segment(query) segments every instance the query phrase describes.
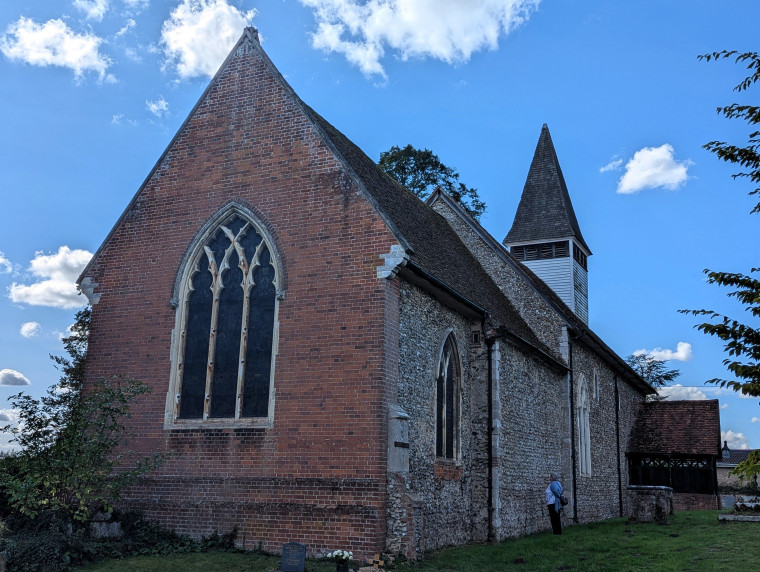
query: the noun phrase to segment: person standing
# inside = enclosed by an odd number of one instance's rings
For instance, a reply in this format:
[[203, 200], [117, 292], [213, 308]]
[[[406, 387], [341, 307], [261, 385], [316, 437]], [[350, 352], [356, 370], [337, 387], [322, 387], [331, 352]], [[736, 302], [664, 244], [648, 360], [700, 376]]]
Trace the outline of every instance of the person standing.
[[553, 472], [550, 476], [551, 481], [545, 492], [545, 496], [553, 532], [556, 535], [562, 535], [562, 526], [560, 517], [560, 513], [563, 507], [561, 502], [563, 490], [559, 475]]

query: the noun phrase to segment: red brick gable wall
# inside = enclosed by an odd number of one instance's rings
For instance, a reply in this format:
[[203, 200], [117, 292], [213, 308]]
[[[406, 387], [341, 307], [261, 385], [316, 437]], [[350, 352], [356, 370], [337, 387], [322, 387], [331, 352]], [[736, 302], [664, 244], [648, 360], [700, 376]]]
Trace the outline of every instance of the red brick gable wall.
[[[127, 374], [146, 382], [153, 391], [133, 408], [128, 447], [142, 454], [165, 450], [175, 453], [162, 468], [130, 492], [126, 503], [179, 530], [196, 536], [237, 526], [246, 545], [276, 550], [286, 541], [304, 541], [312, 552], [349, 547], [361, 555], [382, 551], [386, 484], [386, 405], [397, 373], [383, 348], [390, 346], [396, 356], [398, 340], [393, 320], [398, 289], [375, 273], [396, 240], [300, 108], [300, 104], [257, 46], [244, 41], [228, 60], [98, 254], [88, 272], [102, 298], [93, 309], [87, 375], [89, 380], [112, 374]], [[182, 260], [200, 228], [231, 200], [253, 211], [272, 235], [284, 269], [286, 293], [279, 307], [279, 348], [275, 369], [275, 405], [272, 429], [164, 429], [165, 406], [171, 368], [171, 343], [176, 313], [170, 302]]]

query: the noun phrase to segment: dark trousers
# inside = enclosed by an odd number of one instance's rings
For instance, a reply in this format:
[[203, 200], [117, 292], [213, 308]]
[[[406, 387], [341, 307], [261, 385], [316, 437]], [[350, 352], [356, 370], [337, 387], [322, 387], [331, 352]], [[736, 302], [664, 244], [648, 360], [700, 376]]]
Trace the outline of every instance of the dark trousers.
[[562, 535], [562, 527], [561, 523], [560, 514], [556, 509], [554, 504], [547, 505], [549, 512], [553, 533], [556, 535]]

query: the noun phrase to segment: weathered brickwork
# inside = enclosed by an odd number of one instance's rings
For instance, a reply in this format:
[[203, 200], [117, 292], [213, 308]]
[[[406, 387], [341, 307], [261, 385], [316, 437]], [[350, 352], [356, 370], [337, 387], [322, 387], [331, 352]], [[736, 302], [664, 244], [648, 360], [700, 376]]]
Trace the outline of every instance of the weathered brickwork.
[[[209, 88], [105, 244], [89, 274], [102, 296], [93, 311], [87, 374], [89, 379], [119, 373], [142, 379], [152, 390], [133, 410], [127, 429], [140, 437], [127, 444], [140, 455], [165, 450], [174, 454], [154, 475], [128, 497], [131, 505], [194, 536], [242, 525], [246, 544], [276, 551], [286, 539], [302, 541], [313, 549], [350, 548], [362, 556], [383, 550], [386, 476], [385, 413], [390, 375], [394, 386], [397, 369], [386, 369], [394, 354], [383, 352], [393, 334], [386, 311], [395, 294], [391, 282], [376, 278], [376, 268], [396, 240], [260, 54], [243, 44]], [[285, 274], [285, 295], [279, 306], [279, 351], [276, 362], [273, 427], [266, 429], [200, 429], [184, 431], [164, 431], [164, 409], [170, 375], [171, 343], [176, 311], [170, 304], [179, 265], [199, 228], [231, 201], [250, 209], [272, 234]], [[278, 483], [274, 489], [260, 484]]]
[[674, 511], [707, 510], [719, 510], [721, 507], [720, 496], [716, 494], [679, 493], [678, 493], [673, 493], [673, 505]]

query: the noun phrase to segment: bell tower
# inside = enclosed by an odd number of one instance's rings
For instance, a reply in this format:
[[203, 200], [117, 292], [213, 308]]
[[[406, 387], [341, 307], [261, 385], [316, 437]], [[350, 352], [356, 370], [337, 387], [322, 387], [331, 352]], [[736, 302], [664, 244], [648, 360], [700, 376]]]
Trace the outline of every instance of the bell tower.
[[524, 264], [548, 285], [583, 322], [588, 324], [588, 257], [592, 254], [581, 233], [558, 160], [548, 127], [544, 123], [512, 226], [503, 242], [513, 256]]

